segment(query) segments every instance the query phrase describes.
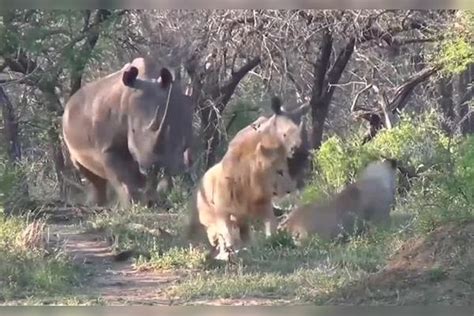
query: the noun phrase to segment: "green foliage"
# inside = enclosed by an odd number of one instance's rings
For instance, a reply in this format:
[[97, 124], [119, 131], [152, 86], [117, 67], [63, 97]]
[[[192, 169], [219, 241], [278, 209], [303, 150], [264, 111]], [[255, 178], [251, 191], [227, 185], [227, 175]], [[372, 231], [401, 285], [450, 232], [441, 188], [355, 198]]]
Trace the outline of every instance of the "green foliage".
[[21, 219], [17, 218], [13, 218], [7, 219], [4, 216], [0, 215], [0, 249], [5, 249], [15, 244], [17, 236], [19, 236], [22, 231], [25, 227], [24, 223]]
[[441, 43], [440, 47], [434, 59], [435, 62], [441, 64], [443, 67], [443, 72], [450, 74], [457, 74], [463, 72], [470, 64], [474, 63], [474, 47], [472, 44], [472, 40], [474, 37], [474, 11], [466, 10], [460, 10], [451, 28], [448, 29], [445, 34], [445, 38]]
[[444, 168], [431, 173], [430, 177], [431, 181], [425, 184], [421, 194], [419, 193], [418, 209], [420, 209], [417, 227], [422, 231], [430, 231], [442, 224], [447, 222], [472, 220], [474, 217], [474, 210], [472, 207], [474, 200], [474, 190], [473, 186], [474, 180], [474, 137], [471, 136], [463, 141], [454, 145], [452, 159], [451, 163]]
[[466, 70], [468, 66], [474, 62], [474, 47], [468, 39], [460, 37], [460, 38], [449, 39], [443, 43], [440, 54], [437, 61], [443, 65], [443, 71], [454, 74], [458, 74]]
[[398, 159], [404, 164], [418, 168], [422, 166], [426, 168], [447, 162], [450, 154], [449, 149], [450, 140], [442, 131], [439, 124], [438, 115], [434, 112], [428, 112], [417, 118], [406, 116], [402, 116], [398, 126], [390, 130], [385, 130], [378, 134], [377, 137], [367, 146], [372, 150], [380, 154]]
[[13, 165], [4, 159], [0, 159], [0, 213], [4, 211], [7, 208], [12, 208], [16, 206], [20, 207], [24, 203], [25, 196], [20, 196], [21, 192], [20, 188], [23, 184], [25, 174], [23, 168], [19, 165]]
[[232, 121], [227, 132], [231, 138], [239, 131], [251, 123], [256, 119], [258, 113], [255, 108], [255, 106], [250, 100], [241, 99], [236, 102], [236, 104], [232, 106], [232, 110], [227, 123], [229, 123], [231, 119]]
[[427, 169], [447, 162], [450, 156], [449, 147], [450, 140], [442, 133], [438, 123], [437, 116], [434, 112], [428, 112], [417, 118], [402, 116], [398, 125], [390, 130], [383, 130], [370, 142], [362, 146], [360, 134], [353, 136], [346, 141], [337, 136], [333, 136], [323, 143], [319, 151], [313, 155], [316, 169], [312, 182], [304, 192], [303, 197], [305, 201], [317, 200], [339, 189], [343, 186], [355, 180], [356, 175], [371, 161], [385, 157], [397, 158], [404, 166], [411, 166], [416, 169], [423, 168]]
[[472, 183], [474, 183], [474, 142], [472, 137], [463, 141], [458, 137], [449, 138], [443, 134], [438, 122], [438, 118], [435, 112], [428, 112], [417, 118], [402, 116], [398, 125], [390, 130], [383, 130], [370, 142], [360, 147], [360, 138], [356, 136], [346, 141], [334, 136], [328, 139], [321, 147], [320, 151], [313, 156], [317, 170], [314, 174], [312, 184], [308, 186], [303, 195], [306, 202], [320, 199], [337, 190], [346, 184], [354, 180], [355, 176], [369, 161], [383, 156], [397, 159], [403, 167], [410, 168], [418, 173], [418, 177], [410, 181], [411, 188], [404, 207], [417, 216], [416, 227], [422, 231], [430, 231], [444, 223], [455, 220], [460, 221], [472, 219], [474, 215], [472, 205], [474, 194]]

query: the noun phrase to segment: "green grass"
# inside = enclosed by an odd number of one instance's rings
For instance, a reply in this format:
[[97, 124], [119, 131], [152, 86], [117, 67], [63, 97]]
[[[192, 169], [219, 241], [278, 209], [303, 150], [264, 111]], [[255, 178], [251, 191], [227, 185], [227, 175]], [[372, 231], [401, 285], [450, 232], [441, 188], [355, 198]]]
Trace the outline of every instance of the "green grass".
[[[117, 241], [117, 247], [121, 249], [134, 248], [149, 254], [146, 258], [142, 256], [135, 260], [135, 265], [140, 268], [157, 271], [172, 270], [188, 271], [176, 285], [166, 290], [169, 296], [185, 301], [199, 299], [231, 298], [236, 299], [248, 297], [297, 299], [324, 303], [332, 293], [352, 282], [379, 270], [383, 267], [389, 256], [414, 232], [407, 228], [413, 220], [413, 211], [400, 207], [394, 212], [393, 226], [388, 230], [374, 229], [371, 234], [354, 238], [346, 243], [328, 242], [315, 237], [306, 241], [300, 246], [295, 246], [292, 239], [286, 234], [280, 233], [270, 239], [266, 239], [261, 232], [257, 232], [248, 248], [239, 253], [237, 266], [228, 266], [224, 264], [211, 265], [206, 259], [206, 248], [191, 248], [185, 240], [180, 237], [185, 229], [185, 209], [178, 210], [178, 214], [165, 214], [139, 207], [135, 207], [126, 211], [115, 211], [92, 218], [88, 224], [89, 228], [106, 232], [107, 236]], [[163, 236], [153, 234], [159, 228], [165, 229], [175, 236], [171, 241], [164, 240]]]
[[205, 251], [198, 248], [184, 248], [175, 246], [166, 250], [162, 253], [153, 252], [149, 260], [138, 260], [137, 265], [142, 268], [158, 270], [185, 269], [196, 269], [205, 267], [206, 263]]
[[[89, 230], [104, 232], [106, 236], [115, 242], [115, 249], [120, 250], [133, 249], [141, 254], [135, 261], [135, 265], [141, 269], [167, 270], [174, 269], [194, 269], [206, 267], [206, 250], [202, 247], [198, 247], [190, 248], [188, 242], [180, 237], [185, 228], [186, 218], [184, 214], [162, 213], [135, 205], [131, 210], [114, 210], [112, 213], [102, 214], [90, 219], [86, 224]], [[161, 228], [172, 235], [171, 238], [164, 236], [160, 231]]]
[[34, 306], [47, 305], [70, 306], [102, 306], [107, 304], [102, 298], [98, 297], [89, 296], [81, 295], [70, 295], [66, 295], [46, 297], [39, 298], [37, 297], [29, 297], [26, 299], [17, 301], [13, 300], [8, 302], [9, 305], [19, 305]]
[[42, 250], [30, 250], [19, 247], [16, 240], [26, 226], [26, 222], [19, 218], [6, 219], [0, 216], [0, 301], [4, 301], [17, 298], [38, 297], [65, 293], [74, 285], [79, 281], [80, 273], [79, 269], [71, 264], [62, 254], [57, 252], [47, 253]]
[[273, 241], [257, 240], [256, 244], [241, 254], [239, 264], [235, 267], [222, 267], [191, 274], [182, 282], [170, 290], [169, 294], [183, 300], [225, 298], [232, 298], [236, 299], [249, 297], [298, 299], [312, 301], [318, 301], [352, 281], [357, 280], [381, 268], [386, 261], [388, 254], [392, 253], [402, 242], [400, 234], [385, 232], [378, 232], [375, 236], [363, 238], [359, 237], [345, 244], [329, 243], [313, 238], [300, 247], [293, 247]]

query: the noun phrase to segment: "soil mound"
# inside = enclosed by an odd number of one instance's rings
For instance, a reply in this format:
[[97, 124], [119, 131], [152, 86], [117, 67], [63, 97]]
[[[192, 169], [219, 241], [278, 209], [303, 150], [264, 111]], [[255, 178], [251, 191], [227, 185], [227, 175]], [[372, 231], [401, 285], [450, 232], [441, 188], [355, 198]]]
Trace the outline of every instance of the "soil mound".
[[410, 240], [391, 258], [385, 268], [355, 285], [346, 288], [342, 290], [336, 301], [340, 303], [398, 305], [421, 304], [474, 305], [474, 220], [464, 223], [448, 224], [438, 228], [425, 237]]

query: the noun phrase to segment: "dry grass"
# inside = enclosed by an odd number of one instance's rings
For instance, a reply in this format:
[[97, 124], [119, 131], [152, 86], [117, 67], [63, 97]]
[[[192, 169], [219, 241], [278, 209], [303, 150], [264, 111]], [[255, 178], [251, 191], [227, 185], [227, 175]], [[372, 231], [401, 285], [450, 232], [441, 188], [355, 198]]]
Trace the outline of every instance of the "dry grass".
[[35, 250], [46, 249], [47, 243], [45, 236], [45, 231], [46, 223], [41, 220], [35, 220], [26, 226], [17, 239], [17, 245], [22, 251]]

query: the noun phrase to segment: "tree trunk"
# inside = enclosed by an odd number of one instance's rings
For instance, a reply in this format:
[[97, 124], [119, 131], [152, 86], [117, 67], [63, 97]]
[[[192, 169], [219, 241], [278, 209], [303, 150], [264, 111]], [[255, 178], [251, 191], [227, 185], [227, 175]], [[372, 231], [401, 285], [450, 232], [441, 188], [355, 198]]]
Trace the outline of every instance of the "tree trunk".
[[311, 113], [312, 121], [312, 148], [319, 149], [322, 143], [323, 134], [324, 130], [324, 124], [328, 114], [330, 102], [327, 98], [317, 98], [311, 101], [311, 105], [312, 109]]
[[474, 95], [474, 64], [470, 64], [464, 72], [459, 75], [458, 82], [458, 88], [459, 98], [458, 109], [460, 121], [460, 129], [462, 134], [465, 135], [474, 133], [474, 115], [473, 110], [470, 110], [470, 102], [472, 102]]
[[223, 112], [227, 104], [230, 100], [238, 85], [245, 75], [260, 64], [260, 57], [254, 57], [236, 71], [232, 70], [231, 77], [220, 86], [216, 76], [219, 69], [214, 69], [212, 73], [208, 73], [204, 75], [197, 73], [197, 65], [196, 60], [192, 60], [188, 61], [186, 68], [193, 81], [193, 90], [200, 93], [192, 97], [198, 106], [201, 119], [201, 123], [202, 133], [205, 140], [206, 151], [205, 166], [206, 170], [213, 166], [217, 159], [217, 149], [221, 140], [221, 136], [219, 130], [219, 114]]
[[78, 90], [79, 90], [82, 84], [82, 79], [84, 70], [99, 39], [100, 29], [96, 27], [91, 27], [91, 25], [98, 25], [104, 21], [109, 17], [111, 13], [107, 10], [103, 9], [98, 9], [94, 16], [91, 24], [89, 23], [91, 16], [91, 10], [85, 10], [84, 15], [84, 31], [87, 30], [87, 36], [85, 41], [79, 50], [79, 58], [76, 60], [74, 65], [72, 66], [70, 78], [71, 79], [70, 88], [70, 97]]
[[216, 152], [218, 147], [220, 143], [220, 134], [218, 126], [218, 116], [215, 109], [208, 105], [204, 105], [200, 112], [203, 129], [204, 138], [206, 141], [206, 159], [205, 164], [206, 170], [213, 166], [216, 161]]
[[18, 124], [17, 120], [15, 116], [13, 105], [11, 103], [2, 86], [0, 86], [0, 104], [2, 108], [2, 113], [4, 124], [4, 131], [8, 157], [11, 163], [14, 163], [21, 160], [21, 148], [19, 138]]
[[312, 90], [312, 94], [310, 102], [312, 122], [311, 143], [312, 148], [318, 149], [321, 145], [325, 120], [328, 113], [329, 104], [324, 96], [325, 89], [327, 88], [325, 81], [326, 73], [329, 66], [332, 47], [333, 42], [332, 35], [327, 27], [324, 31], [320, 49], [320, 53], [315, 63], [314, 70], [314, 80]]
[[454, 105], [453, 96], [453, 91], [452, 78], [451, 77], [447, 78], [441, 78], [438, 83], [438, 89], [440, 96], [438, 101], [441, 111], [443, 114], [443, 118], [442, 127], [446, 133], [451, 134], [453, 131], [454, 126], [453, 125], [455, 117]]
[[65, 172], [65, 162], [62, 150], [61, 141], [59, 135], [61, 129], [58, 123], [58, 121], [62, 114], [63, 110], [59, 100], [56, 95], [53, 87], [56, 85], [45, 85], [40, 87], [43, 94], [46, 106], [51, 116], [51, 124], [48, 128], [49, 146], [50, 153], [54, 164], [56, 174], [59, 187], [59, 195], [61, 200], [65, 200], [66, 196], [66, 188], [63, 176]]
[[[21, 145], [19, 135], [18, 123], [13, 106], [5, 92], [2, 86], [0, 86], [0, 105], [2, 108], [2, 115], [4, 123], [4, 128], [5, 140], [9, 162], [12, 166], [21, 161]], [[29, 196], [28, 183], [25, 175], [21, 174], [15, 187], [17, 195], [23, 201], [29, 200]], [[8, 201], [11, 202], [17, 202], [15, 197], [15, 201]]]
[[330, 105], [335, 89], [333, 85], [338, 83], [347, 64], [351, 57], [354, 50], [355, 42], [355, 38], [351, 38], [343, 49], [339, 53], [332, 67], [328, 70], [333, 43], [332, 35], [328, 29], [325, 29], [322, 40], [320, 50], [320, 54], [315, 62], [314, 73], [314, 79], [312, 91], [312, 96], [310, 101], [312, 122], [312, 147], [318, 150], [322, 143], [324, 128], [324, 124], [328, 114]]

